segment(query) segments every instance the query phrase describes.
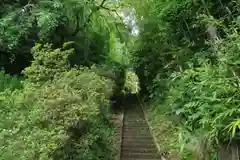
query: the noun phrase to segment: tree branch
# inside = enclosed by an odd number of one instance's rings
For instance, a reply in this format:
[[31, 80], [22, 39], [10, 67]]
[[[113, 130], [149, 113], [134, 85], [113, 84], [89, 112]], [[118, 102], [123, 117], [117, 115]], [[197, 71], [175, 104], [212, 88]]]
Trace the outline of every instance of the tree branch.
[[101, 4], [98, 6], [98, 10], [102, 7], [103, 7], [106, 1], [107, 0], [103, 0]]
[[[80, 16], [79, 18], [79, 13], [76, 14], [77, 24], [75, 31], [72, 33], [72, 36], [76, 36], [81, 29], [84, 29], [91, 20], [91, 18], [94, 12], [92, 11], [89, 15], [87, 19], [82, 27], [81, 28], [79, 22]], [[99, 11], [100, 9], [101, 8], [102, 8], [107, 0], [103, 0], [99, 6], [98, 5], [95, 12]]]
[[76, 15], [76, 25], [77, 25], [75, 30], [72, 34], [72, 36], [75, 36], [81, 29], [79, 19], [80, 19], [79, 14], [78, 12]]
[[81, 27], [80, 28], [79, 21], [79, 14], [76, 15], [77, 22], [77, 26], [76, 29], [72, 34], [72, 36], [76, 36], [80, 30], [85, 28], [85, 26], [86, 28], [89, 22], [90, 22], [94, 12], [98, 12], [100, 9], [104, 9], [112, 12], [116, 12], [114, 13], [122, 20], [123, 20], [121, 16], [119, 14], [116, 9], [111, 9], [104, 6], [104, 4], [105, 4], [107, 0], [103, 0], [100, 5], [96, 7], [96, 10], [91, 12], [88, 17], [83, 26]]
[[111, 9], [104, 6], [101, 7], [101, 8], [112, 12], [116, 12], [114, 13], [122, 20], [123, 20], [121, 16], [119, 14], [116, 9]]

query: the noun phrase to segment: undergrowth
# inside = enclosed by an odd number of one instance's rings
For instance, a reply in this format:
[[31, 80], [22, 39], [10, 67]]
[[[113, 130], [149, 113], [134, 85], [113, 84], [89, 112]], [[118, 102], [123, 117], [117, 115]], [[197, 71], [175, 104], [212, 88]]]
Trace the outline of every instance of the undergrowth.
[[[71, 159], [86, 160], [113, 159], [115, 153], [114, 146], [114, 129], [107, 120], [109, 112], [109, 98], [113, 93], [114, 81], [98, 75], [90, 68], [74, 68], [70, 69], [69, 66], [66, 53], [73, 53], [73, 49], [67, 50], [63, 48], [54, 50], [46, 46], [37, 45], [33, 52], [35, 58], [31, 66], [25, 69], [25, 74], [27, 78], [23, 83], [22, 88], [14, 91], [7, 89], [0, 94], [1, 101], [0, 126], [1, 130], [0, 135], [1, 139], [0, 144], [0, 159], [11, 159], [26, 160], [39, 159], [46, 160], [63, 159], [67, 160]], [[42, 56], [43, 51], [46, 56]]]
[[3, 73], [5, 72], [0, 72], [0, 92], [2, 92], [6, 90], [7, 89], [12, 91], [16, 89], [21, 89], [22, 87], [22, 83], [21, 83], [23, 80], [24, 79], [18, 76], [13, 76]]

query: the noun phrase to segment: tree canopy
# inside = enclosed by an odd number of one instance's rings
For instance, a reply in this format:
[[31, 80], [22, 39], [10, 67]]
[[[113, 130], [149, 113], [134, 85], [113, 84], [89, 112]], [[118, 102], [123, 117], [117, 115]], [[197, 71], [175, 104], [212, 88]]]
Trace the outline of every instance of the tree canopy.
[[[239, 82], [239, 41], [239, 2], [234, 0], [141, 0], [137, 1], [127, 0], [2, 0], [0, 4], [0, 66], [2, 71], [0, 75], [1, 80], [0, 84], [0, 126], [1, 130], [0, 135], [0, 159], [84, 159], [114, 159], [114, 142], [113, 128], [108, 122], [111, 107], [110, 100], [112, 96], [122, 95], [125, 87], [135, 93], [139, 91], [138, 80], [140, 84], [140, 91], [153, 105], [152, 113], [157, 124], [158, 118], [164, 115], [177, 117], [179, 121], [176, 124], [179, 137], [179, 142], [174, 141], [174, 145], [178, 147], [168, 149], [178, 153], [181, 158], [190, 159], [189, 154], [208, 155], [213, 159], [220, 146], [233, 145], [239, 143]], [[188, 147], [195, 139], [199, 142], [197, 146], [203, 146], [203, 151], [192, 151], [194, 147]]]

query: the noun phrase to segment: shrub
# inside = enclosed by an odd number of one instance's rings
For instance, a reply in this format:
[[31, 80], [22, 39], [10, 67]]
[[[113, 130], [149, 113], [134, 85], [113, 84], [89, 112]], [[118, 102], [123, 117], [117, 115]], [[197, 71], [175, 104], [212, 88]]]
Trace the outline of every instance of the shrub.
[[126, 71], [126, 77], [125, 81], [124, 88], [128, 89], [131, 93], [136, 94], [139, 92], [139, 80], [137, 76], [134, 72], [130, 71]]
[[[65, 160], [72, 159], [80, 159], [84, 160], [113, 159], [114, 149], [113, 138], [113, 129], [106, 120], [109, 104], [109, 97], [113, 94], [114, 82], [95, 73], [94, 69], [84, 68], [75, 68], [69, 69], [67, 61], [67, 57], [68, 53], [72, 53], [72, 50], [63, 51], [59, 49], [51, 50], [48, 45], [41, 49], [35, 49], [35, 58], [31, 66], [27, 68], [24, 72], [28, 78], [23, 84], [23, 89], [14, 91], [6, 90], [0, 94], [0, 103], [1, 107], [0, 118], [1, 118], [0, 125], [1, 130], [0, 135], [0, 159], [12, 159], [27, 160], [34, 159], [51, 160], [61, 159]], [[45, 82], [43, 83], [31, 83], [33, 82]]]
[[66, 44], [62, 45], [65, 47], [56, 49], [52, 49], [50, 44], [40, 45], [42, 44], [37, 44], [36, 46], [31, 49], [34, 59], [34, 60], [31, 65], [24, 70], [24, 74], [30, 81], [35, 82], [42, 82], [46, 81], [51, 80], [56, 76], [58, 76], [62, 72], [66, 71], [70, 69], [70, 65], [68, 60], [69, 56], [73, 54], [75, 50], [71, 49], [65, 49]]

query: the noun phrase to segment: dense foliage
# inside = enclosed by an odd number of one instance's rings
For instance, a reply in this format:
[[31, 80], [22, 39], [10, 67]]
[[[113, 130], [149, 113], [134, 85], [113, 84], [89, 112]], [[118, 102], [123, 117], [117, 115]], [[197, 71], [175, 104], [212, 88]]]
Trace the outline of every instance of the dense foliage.
[[[1, 95], [1, 127], [2, 129], [0, 137], [2, 137], [1, 144], [1, 159], [90, 159], [113, 159], [112, 153], [113, 139], [111, 139], [113, 132], [106, 120], [109, 107], [108, 100], [112, 94], [114, 86], [114, 81], [105, 78], [98, 75], [90, 69], [86, 68], [74, 68], [70, 69], [66, 59], [69, 53], [73, 52], [72, 49], [63, 51], [56, 50], [48, 52], [49, 46], [46, 46], [41, 49], [37, 50], [38, 46], [34, 48], [34, 60], [30, 66], [24, 72], [27, 78], [23, 84], [23, 88], [13, 91], [7, 88]], [[43, 52], [50, 57], [40, 66], [39, 60], [41, 60]], [[50, 59], [51, 65], [45, 62]], [[54, 70], [57, 65], [59, 70]], [[59, 61], [53, 61], [57, 57]]]
[[218, 0], [214, 1], [200, 0], [189, 0], [185, 1], [177, 0], [170, 1], [154, 0], [149, 1], [133, 2], [128, 2], [135, 6], [140, 32], [137, 46], [133, 48], [135, 52], [135, 67], [141, 83], [142, 92], [147, 93], [157, 104], [155, 111], [155, 116], [161, 116], [160, 109], [165, 108], [165, 114], [173, 115], [177, 115], [183, 123], [182, 128], [185, 129], [181, 142], [190, 143], [194, 138], [187, 133], [197, 136], [201, 135], [200, 139], [204, 141], [203, 149], [211, 152], [218, 148], [220, 144], [231, 144], [238, 143], [239, 137], [239, 99], [239, 41], [239, 2], [230, 0]]
[[118, 13], [119, 5], [118, 1], [98, 0], [93, 1], [85, 0], [81, 1], [77, 0], [25, 0], [17, 1], [5, 0], [0, 2], [0, 65], [1, 69], [0, 78], [0, 145], [0, 159], [20, 159], [24, 160], [31, 159], [52, 160], [67, 159], [86, 160], [115, 159], [114, 128], [109, 121], [111, 108], [110, 97], [121, 93], [124, 87], [125, 75], [125, 70], [128, 62], [123, 57], [129, 51], [125, 48], [128, 32]]
[[[181, 149], [179, 155], [186, 159], [191, 159], [188, 154], [194, 146], [198, 146], [197, 156], [216, 159], [215, 153], [221, 145], [225, 146], [239, 143], [240, 132], [239, 88], [240, 84], [239, 62], [239, 10], [240, 2], [232, 0], [156, 0], [140, 1], [120, 0], [23, 0], [19, 1], [3, 0], [0, 4], [0, 65], [1, 69], [0, 78], [0, 104], [1, 108], [0, 117], [1, 159], [112, 159], [114, 155], [112, 134], [113, 129], [108, 122], [110, 104], [108, 100], [115, 96], [122, 96], [124, 88], [135, 94], [139, 91], [138, 80], [142, 93], [156, 103], [155, 107], [151, 109], [156, 129], [159, 117], [167, 116], [177, 117], [176, 128], [170, 131], [177, 133], [180, 141], [169, 141], [174, 144], [174, 149]], [[166, 122], [167, 126], [171, 126], [171, 122]]]
[[[36, 42], [45, 43], [52, 43], [54, 48], [60, 48], [64, 42], [71, 41], [75, 42], [72, 47], [75, 48], [76, 52], [73, 56], [69, 57], [71, 61], [71, 65], [91, 65], [94, 63], [100, 63], [106, 60], [109, 52], [114, 49], [113, 46], [118, 44], [111, 44], [110, 37], [118, 37], [123, 38], [127, 35], [124, 30], [124, 26], [121, 22], [121, 17], [116, 14], [115, 8], [117, 8], [117, 2], [110, 2], [106, 0], [89, 1], [87, 0], [80, 1], [76, 0], [59, 0], [47, 1], [43, 0], [37, 1], [29, 1], [25, 0], [21, 1], [14, 1], [6, 0], [1, 3], [0, 30], [0, 48], [1, 60], [0, 67], [5, 69], [6, 72], [11, 73], [20, 73], [25, 67], [29, 65], [33, 57], [30, 53], [30, 49], [34, 46]], [[121, 36], [118, 35], [121, 30]], [[113, 19], [116, 23], [112, 23]]]

